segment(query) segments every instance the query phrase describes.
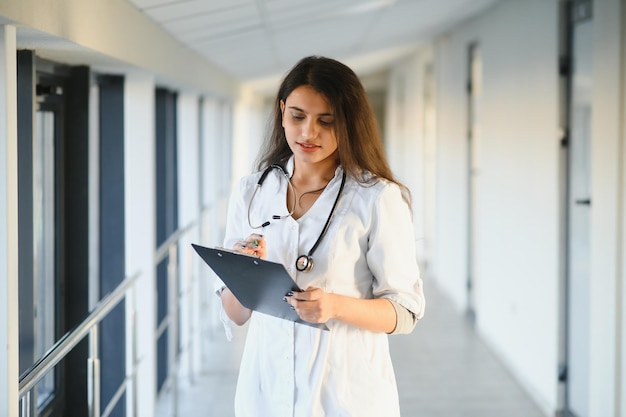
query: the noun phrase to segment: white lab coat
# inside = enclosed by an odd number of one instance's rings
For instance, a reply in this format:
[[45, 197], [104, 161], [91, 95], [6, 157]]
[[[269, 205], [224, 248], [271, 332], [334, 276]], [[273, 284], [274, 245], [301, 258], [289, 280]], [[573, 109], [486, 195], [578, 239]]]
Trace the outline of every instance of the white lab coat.
[[[299, 255], [308, 253], [322, 231], [340, 187], [342, 170], [339, 166], [335, 176], [311, 208], [299, 219], [272, 220], [272, 216], [288, 214], [286, 202], [287, 181], [277, 168], [270, 173], [252, 201], [249, 217], [254, 227], [268, 220], [272, 223], [263, 229], [251, 229], [247, 219], [250, 199], [261, 173], [254, 174], [242, 179], [231, 197], [224, 246], [230, 248], [239, 240], [253, 233], [264, 234], [267, 244], [267, 260], [282, 263], [300, 288], [319, 287], [328, 292], [366, 299], [382, 297], [394, 300], [421, 318], [425, 304], [416, 256], [415, 240], [410, 212], [397, 185], [382, 180], [372, 185], [363, 185], [348, 177], [328, 230], [313, 256], [314, 266], [311, 272], [297, 272], [294, 262]], [[360, 329], [331, 319], [327, 331], [253, 312], [249, 325], [236, 391], [235, 407], [236, 417], [335, 417], [344, 416], [367, 417], [395, 417], [400, 415], [396, 382], [388, 347], [388, 335]], [[290, 175], [293, 169], [293, 157], [286, 166]], [[223, 313], [223, 322], [228, 327], [230, 322]]]

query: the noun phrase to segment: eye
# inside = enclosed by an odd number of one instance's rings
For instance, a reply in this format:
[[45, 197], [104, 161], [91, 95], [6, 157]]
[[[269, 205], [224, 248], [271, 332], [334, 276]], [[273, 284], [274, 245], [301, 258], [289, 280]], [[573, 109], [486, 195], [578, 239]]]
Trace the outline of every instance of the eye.
[[303, 115], [299, 113], [293, 113], [292, 111], [291, 115], [292, 119], [297, 120], [295, 121], [300, 121], [304, 119], [304, 115]]
[[319, 122], [321, 125], [326, 126], [332, 126], [334, 124], [334, 120], [330, 119], [331, 120], [324, 119], [320, 119]]

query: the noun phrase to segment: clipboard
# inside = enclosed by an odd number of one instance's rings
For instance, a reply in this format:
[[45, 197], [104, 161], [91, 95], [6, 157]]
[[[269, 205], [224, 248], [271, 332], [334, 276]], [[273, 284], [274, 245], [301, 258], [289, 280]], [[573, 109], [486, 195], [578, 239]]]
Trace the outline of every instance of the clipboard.
[[282, 264], [261, 259], [257, 257], [221, 248], [211, 248], [193, 244], [191, 245], [205, 262], [224, 283], [244, 307], [276, 317], [328, 331], [328, 326], [322, 323], [310, 323], [302, 320], [283, 298], [290, 291], [302, 291], [293, 280]]

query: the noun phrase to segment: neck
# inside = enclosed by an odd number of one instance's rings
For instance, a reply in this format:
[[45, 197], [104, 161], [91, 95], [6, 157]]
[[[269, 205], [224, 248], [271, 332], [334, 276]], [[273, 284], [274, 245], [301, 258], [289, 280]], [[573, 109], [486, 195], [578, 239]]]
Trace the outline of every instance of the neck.
[[293, 204], [291, 212], [293, 218], [297, 220], [308, 211], [322, 193], [326, 186], [334, 177], [338, 162], [334, 160], [325, 160], [315, 164], [307, 164], [295, 160], [293, 174], [290, 180], [292, 187], [288, 187], [287, 196], [288, 204]]
[[295, 160], [294, 167], [294, 171], [292, 177], [292, 182], [312, 188], [319, 188], [325, 186], [334, 176], [339, 163], [333, 160], [329, 160], [314, 164], [299, 163]]

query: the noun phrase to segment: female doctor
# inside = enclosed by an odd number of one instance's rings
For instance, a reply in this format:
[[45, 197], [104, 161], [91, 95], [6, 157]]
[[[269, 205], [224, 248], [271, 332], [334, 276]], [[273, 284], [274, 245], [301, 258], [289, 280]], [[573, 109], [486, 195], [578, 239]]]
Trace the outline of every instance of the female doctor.
[[396, 383], [388, 346], [388, 334], [411, 332], [424, 312], [425, 302], [417, 262], [408, 188], [395, 180], [386, 160], [373, 113], [363, 87], [355, 73], [341, 62], [322, 57], [307, 57], [298, 62], [284, 78], [276, 97], [272, 129], [259, 158], [258, 172], [242, 179], [230, 199], [225, 241], [225, 247], [283, 264], [302, 292], [288, 293], [284, 299], [305, 322], [325, 323], [329, 331], [247, 310], [225, 286], [219, 290], [227, 327], [232, 321], [239, 326], [250, 321], [237, 384], [235, 407], [236, 417], [320, 417], [325, 416], [392, 417], [400, 415]]

